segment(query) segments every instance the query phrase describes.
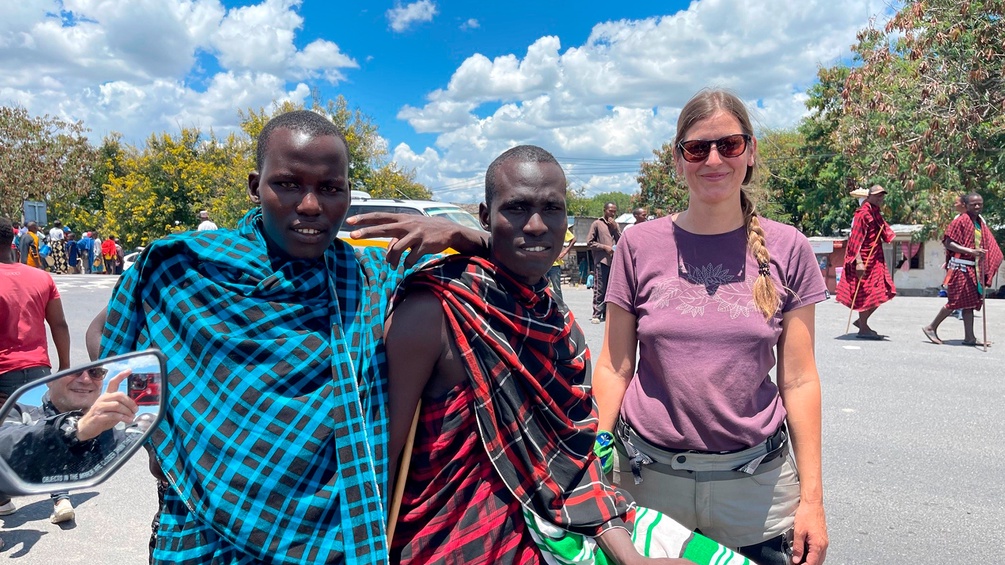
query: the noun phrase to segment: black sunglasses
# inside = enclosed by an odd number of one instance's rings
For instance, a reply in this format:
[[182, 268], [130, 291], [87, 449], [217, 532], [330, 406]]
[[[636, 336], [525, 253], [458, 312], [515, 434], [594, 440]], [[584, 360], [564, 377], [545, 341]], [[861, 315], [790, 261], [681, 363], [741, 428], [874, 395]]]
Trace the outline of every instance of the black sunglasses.
[[701, 162], [707, 159], [714, 144], [720, 156], [727, 158], [734, 158], [743, 154], [751, 138], [749, 134], [734, 134], [714, 140], [691, 140], [679, 142], [677, 146], [680, 150], [685, 161], [693, 163]]
[[93, 368], [82, 371], [68, 375], [74, 378], [79, 377], [83, 375], [87, 375], [92, 381], [100, 381], [104, 379], [108, 372], [108, 370], [104, 368]]

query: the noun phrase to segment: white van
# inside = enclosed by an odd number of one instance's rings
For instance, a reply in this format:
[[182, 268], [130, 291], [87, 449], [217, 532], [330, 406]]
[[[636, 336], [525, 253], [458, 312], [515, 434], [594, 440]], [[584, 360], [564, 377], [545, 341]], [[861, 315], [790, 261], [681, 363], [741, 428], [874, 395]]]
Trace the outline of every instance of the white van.
[[[347, 218], [354, 215], [375, 212], [381, 212], [422, 215], [433, 217], [444, 217], [464, 226], [482, 230], [478, 221], [473, 215], [457, 206], [449, 203], [421, 200], [391, 199], [371, 199], [366, 192], [353, 191], [351, 203], [346, 216]], [[349, 236], [350, 226], [343, 223], [337, 237], [355, 246], [377, 246], [386, 247], [388, 238], [373, 238], [362, 240], [354, 240]], [[357, 224], [350, 229], [357, 229], [362, 226]]]

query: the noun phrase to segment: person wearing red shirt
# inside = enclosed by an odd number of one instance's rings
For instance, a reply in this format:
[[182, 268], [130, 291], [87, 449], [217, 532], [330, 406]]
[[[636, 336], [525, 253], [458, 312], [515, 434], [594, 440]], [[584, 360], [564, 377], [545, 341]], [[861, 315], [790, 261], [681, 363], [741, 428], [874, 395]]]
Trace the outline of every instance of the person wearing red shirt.
[[[48, 324], [58, 354], [58, 370], [69, 369], [70, 352], [70, 336], [59, 293], [51, 276], [42, 270], [15, 262], [11, 253], [0, 253], [0, 406], [17, 388], [52, 373], [44, 322]], [[11, 221], [6, 218], [0, 218], [0, 249], [8, 249], [13, 239], [13, 229]], [[17, 509], [8, 496], [0, 492], [0, 515], [11, 515]]]

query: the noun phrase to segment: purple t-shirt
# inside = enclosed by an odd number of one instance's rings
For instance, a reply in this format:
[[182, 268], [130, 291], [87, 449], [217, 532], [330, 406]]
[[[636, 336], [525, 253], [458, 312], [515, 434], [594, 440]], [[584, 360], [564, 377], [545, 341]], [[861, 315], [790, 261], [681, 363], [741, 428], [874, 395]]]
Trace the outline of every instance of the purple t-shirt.
[[787, 415], [769, 372], [775, 363], [775, 347], [781, 333], [782, 313], [825, 300], [825, 285], [808, 239], [791, 226], [760, 218], [771, 260], [771, 276], [779, 293], [781, 310], [768, 322], [753, 303], [752, 287], [758, 275], [758, 263], [748, 251], [745, 228], [722, 234], [700, 235], [684, 231], [668, 217], [641, 224], [624, 234], [615, 251], [606, 300], [636, 315], [639, 352], [637, 371], [626, 392], [620, 413], [645, 440], [668, 449], [718, 451], [741, 449], [758, 444], [777, 429]]

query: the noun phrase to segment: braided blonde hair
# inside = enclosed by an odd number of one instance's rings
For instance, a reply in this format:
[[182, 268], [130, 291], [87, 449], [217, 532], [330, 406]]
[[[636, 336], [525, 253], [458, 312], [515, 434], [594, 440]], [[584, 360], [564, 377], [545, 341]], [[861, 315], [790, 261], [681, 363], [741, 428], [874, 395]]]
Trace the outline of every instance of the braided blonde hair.
[[[755, 165], [748, 166], [742, 184], [740, 198], [745, 227], [747, 232], [747, 247], [758, 263], [758, 276], [753, 287], [753, 295], [754, 303], [764, 316], [766, 320], [770, 320], [778, 310], [780, 302], [777, 290], [770, 276], [770, 255], [766, 246], [765, 233], [760, 224], [755, 204], [748, 193], [748, 187], [756, 175], [757, 157], [755, 153]], [[691, 98], [682, 110], [678, 119], [676, 134], [673, 144], [675, 160], [681, 158], [678, 144], [683, 141], [688, 130], [698, 122], [710, 118], [720, 111], [733, 115], [739, 123], [743, 132], [753, 137], [754, 133], [746, 107], [737, 96], [727, 91], [718, 89], [704, 89]]]

